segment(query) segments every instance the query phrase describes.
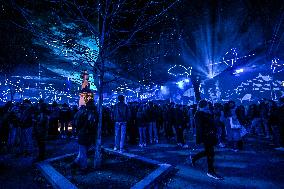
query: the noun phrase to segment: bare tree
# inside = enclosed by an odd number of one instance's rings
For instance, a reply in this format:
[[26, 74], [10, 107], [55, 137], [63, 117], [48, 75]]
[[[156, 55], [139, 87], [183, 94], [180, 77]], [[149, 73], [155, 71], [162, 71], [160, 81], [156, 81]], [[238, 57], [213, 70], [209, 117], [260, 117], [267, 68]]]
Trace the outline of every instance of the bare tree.
[[[102, 162], [101, 151], [101, 136], [103, 105], [103, 91], [108, 84], [124, 76], [126, 72], [135, 71], [136, 66], [129, 64], [117, 62], [115, 64], [111, 61], [122, 48], [135, 44], [138, 40], [143, 41], [143, 34], [140, 38], [136, 36], [162, 20], [162, 16], [180, 0], [100, 0], [96, 1], [62, 0], [47, 0], [42, 3], [33, 3], [33, 5], [22, 4], [13, 0], [11, 0], [12, 4], [21, 15], [25, 21], [25, 25], [14, 23], [19, 26], [33, 33], [35, 37], [35, 43], [40, 45], [49, 47], [54, 53], [72, 62], [76, 62], [76, 66], [80, 68], [83, 65], [93, 72], [96, 77], [96, 83], [99, 99], [98, 103], [99, 121], [96, 142], [94, 164], [95, 168], [100, 167]], [[45, 5], [44, 9], [41, 8]]]

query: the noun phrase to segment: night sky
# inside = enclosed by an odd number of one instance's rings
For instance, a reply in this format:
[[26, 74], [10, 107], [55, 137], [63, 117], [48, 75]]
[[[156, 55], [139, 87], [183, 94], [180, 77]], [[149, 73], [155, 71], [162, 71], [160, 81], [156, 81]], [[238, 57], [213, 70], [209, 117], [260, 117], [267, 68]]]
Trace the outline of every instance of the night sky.
[[[262, 73], [262, 75], [274, 75], [275, 81], [284, 81], [281, 72], [283, 64], [283, 31], [284, 3], [280, 0], [235, 1], [231, 0], [219, 1], [192, 1], [181, 0], [177, 1], [138, 1], [134, 3], [130, 1], [123, 6], [113, 3], [109, 11], [115, 15], [106, 20], [105, 41], [103, 53], [105, 57], [107, 68], [105, 79], [110, 81], [115, 80], [105, 87], [105, 92], [111, 92], [125, 84], [134, 90], [141, 86], [147, 86], [152, 89], [156, 86], [168, 85], [172, 82], [178, 82], [183, 79], [185, 70], [180, 69], [169, 75], [168, 70], [175, 65], [181, 65], [187, 68], [192, 67], [192, 75], [200, 75], [205, 86], [208, 79], [221, 81], [227, 74], [236, 80], [235, 86], [240, 85], [241, 76], [236, 79], [234, 73], [236, 69], [244, 69], [243, 75], [248, 74], [252, 79]], [[94, 1], [76, 1], [76, 5], [62, 1], [50, 0], [42, 1], [1, 1], [0, 60], [0, 71], [2, 84], [7, 78], [15, 83], [18, 78], [22, 78], [23, 86], [42, 90], [49, 85], [60, 91], [76, 91], [80, 85], [80, 72], [85, 69], [94, 75], [92, 87], [95, 91], [97, 84], [97, 73], [89, 62], [96, 62], [99, 51], [96, 43], [97, 37], [94, 31], [100, 33], [103, 29], [103, 15], [98, 13], [98, 3]], [[30, 76], [35, 79], [23, 79], [23, 76]], [[67, 85], [69, 78], [71, 82], [70, 87], [62, 87]], [[273, 60], [277, 60], [276, 66], [271, 65]], [[89, 24], [82, 21], [82, 14]], [[106, 8], [102, 0], [101, 9]]]

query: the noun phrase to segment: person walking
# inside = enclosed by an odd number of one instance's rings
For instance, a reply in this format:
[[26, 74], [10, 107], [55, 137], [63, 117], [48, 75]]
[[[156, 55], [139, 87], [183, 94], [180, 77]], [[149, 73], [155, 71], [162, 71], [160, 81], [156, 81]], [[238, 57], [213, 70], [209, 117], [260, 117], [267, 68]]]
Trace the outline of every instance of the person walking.
[[189, 159], [192, 166], [195, 166], [195, 162], [201, 158], [206, 156], [207, 157], [207, 161], [208, 169], [207, 176], [208, 176], [215, 179], [223, 179], [223, 177], [222, 177], [215, 172], [214, 163], [214, 147], [217, 143], [216, 129], [214, 125], [214, 119], [212, 114], [209, 110], [209, 105], [207, 101], [202, 99], [199, 103], [199, 108], [195, 115], [196, 135], [196, 143], [199, 144], [203, 143], [204, 147], [204, 151], [202, 151], [192, 156], [190, 154]]

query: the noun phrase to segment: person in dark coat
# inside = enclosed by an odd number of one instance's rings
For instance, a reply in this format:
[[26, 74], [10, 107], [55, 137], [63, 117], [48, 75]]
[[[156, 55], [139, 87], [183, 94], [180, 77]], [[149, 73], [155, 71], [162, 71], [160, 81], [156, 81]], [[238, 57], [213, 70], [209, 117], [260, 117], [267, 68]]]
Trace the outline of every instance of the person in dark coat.
[[81, 170], [85, 170], [87, 167], [87, 151], [90, 146], [95, 143], [96, 137], [97, 124], [98, 120], [98, 115], [96, 107], [93, 101], [91, 100], [87, 102], [86, 106], [86, 110], [81, 110], [84, 112], [81, 112], [78, 125], [78, 136], [79, 152], [77, 157], [74, 162], [77, 166], [78, 164], [81, 169]]
[[154, 143], [152, 142], [158, 143], [158, 134], [156, 121], [157, 119], [157, 110], [156, 106], [151, 100], [148, 104], [146, 112], [147, 112], [148, 124], [149, 140], [150, 143]]
[[279, 100], [279, 106], [277, 114], [278, 119], [278, 123], [277, 124], [279, 128], [279, 132], [280, 136], [279, 141], [280, 147], [274, 149], [282, 151], [284, 151], [284, 115], [283, 117], [284, 113], [284, 97], [281, 97]]
[[120, 152], [122, 152], [124, 151], [124, 147], [126, 134], [126, 127], [128, 120], [129, 122], [130, 115], [130, 111], [128, 106], [126, 105], [124, 96], [123, 95], [119, 95], [118, 98], [119, 102], [114, 106], [114, 112], [115, 130], [115, 143], [114, 150], [118, 150], [119, 148]]
[[25, 155], [31, 155], [33, 150], [33, 140], [32, 136], [34, 123], [34, 116], [36, 115], [36, 111], [34, 107], [32, 105], [30, 101], [30, 100], [25, 99], [23, 103], [24, 109], [22, 115], [21, 119], [20, 117], [21, 123], [21, 134], [20, 153], [21, 153]]
[[174, 125], [176, 133], [177, 143], [178, 146], [183, 147], [185, 144], [185, 142], [183, 134], [185, 127], [185, 123], [184, 125], [185, 120], [182, 107], [181, 105], [176, 105], [176, 107], [174, 113]]
[[139, 146], [142, 147], [146, 147], [147, 143], [146, 140], [146, 127], [147, 129], [146, 122], [146, 115], [147, 117], [146, 113], [147, 105], [144, 105], [142, 103], [138, 109], [137, 114], [136, 118], [137, 116], [137, 125], [139, 129]]
[[60, 120], [59, 118], [61, 126], [60, 130], [61, 134], [60, 132], [62, 138], [67, 138], [68, 132], [68, 125], [71, 120], [72, 115], [70, 107], [69, 108], [68, 104], [64, 103], [61, 110], [60, 111]]
[[49, 128], [49, 129], [48, 133], [51, 137], [55, 139], [58, 135], [59, 134], [58, 127], [58, 121], [60, 117], [60, 108], [58, 106], [57, 102], [54, 101], [52, 104], [52, 105], [50, 109], [51, 114], [50, 112], [49, 125], [50, 123]]
[[269, 110], [268, 115], [269, 113], [269, 118], [268, 123], [272, 129], [272, 140], [276, 148], [282, 147], [280, 145], [280, 132], [279, 125], [278, 108], [276, 102], [270, 100], [269, 105]]
[[196, 134], [196, 143], [199, 144], [203, 144], [205, 150], [198, 153], [193, 156], [190, 156], [190, 161], [192, 165], [193, 166], [194, 166], [196, 161], [201, 158], [206, 156], [207, 158], [208, 170], [207, 175], [212, 178], [217, 179], [222, 179], [222, 177], [216, 174], [214, 167], [214, 147], [217, 143], [216, 129], [214, 123], [214, 119], [212, 114], [209, 110], [209, 105], [207, 101], [202, 99], [199, 103], [199, 110], [196, 112], [195, 116]]
[[169, 142], [173, 139], [174, 139], [173, 127], [174, 123], [174, 103], [171, 103], [167, 105], [164, 113], [165, 127], [165, 131], [166, 137]]
[[132, 103], [129, 107], [130, 113], [130, 117], [128, 123], [127, 122], [128, 128], [127, 133], [129, 133], [129, 143], [132, 144], [136, 144], [137, 135], [138, 131], [138, 129], [136, 125], [136, 117], [138, 108], [137, 107], [135, 103]]
[[34, 127], [35, 138], [36, 138], [38, 149], [38, 156], [37, 160], [39, 161], [44, 160], [45, 156], [46, 143], [48, 131], [49, 122], [49, 118], [48, 113], [47, 104], [43, 103], [41, 104], [40, 105], [39, 114], [36, 119], [36, 123]]

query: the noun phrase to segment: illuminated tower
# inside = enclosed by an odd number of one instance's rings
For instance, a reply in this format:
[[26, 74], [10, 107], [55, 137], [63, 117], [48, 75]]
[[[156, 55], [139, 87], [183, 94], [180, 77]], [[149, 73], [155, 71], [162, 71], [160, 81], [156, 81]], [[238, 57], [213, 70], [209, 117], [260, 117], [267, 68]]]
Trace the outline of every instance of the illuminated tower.
[[80, 93], [79, 107], [83, 106], [81, 105], [86, 105], [86, 103], [90, 100], [94, 98], [94, 95], [90, 88], [89, 79], [89, 75], [87, 71], [85, 70], [84, 70], [81, 75], [82, 81], [82, 85]]

